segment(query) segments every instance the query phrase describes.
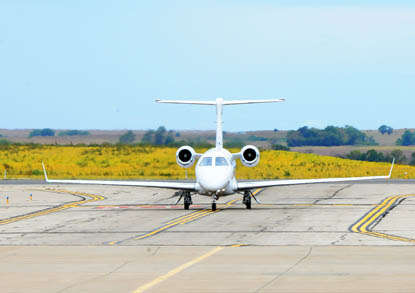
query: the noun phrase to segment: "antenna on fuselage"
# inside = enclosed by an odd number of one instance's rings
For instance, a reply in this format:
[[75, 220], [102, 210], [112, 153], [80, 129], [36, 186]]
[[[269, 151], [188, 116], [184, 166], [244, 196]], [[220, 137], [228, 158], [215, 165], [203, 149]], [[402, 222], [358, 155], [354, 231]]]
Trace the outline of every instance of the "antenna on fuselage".
[[216, 148], [219, 149], [223, 148], [223, 137], [222, 120], [223, 106], [229, 105], [248, 104], [261, 103], [284, 102], [285, 100], [284, 98], [278, 99], [253, 100], [240, 100], [226, 101], [222, 98], [218, 98], [214, 101], [204, 101], [182, 100], [166, 100], [156, 99], [156, 102], [162, 103], [181, 104], [207, 105], [216, 105], [216, 113], [217, 117], [216, 124], [217, 124], [216, 131]]

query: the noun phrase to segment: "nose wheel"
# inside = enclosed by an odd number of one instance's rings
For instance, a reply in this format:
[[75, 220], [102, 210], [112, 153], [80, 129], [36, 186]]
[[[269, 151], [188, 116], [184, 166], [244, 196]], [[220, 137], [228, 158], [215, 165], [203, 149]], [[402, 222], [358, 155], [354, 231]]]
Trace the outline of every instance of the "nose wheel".
[[212, 203], [212, 209], [211, 207], [212, 211], [216, 211], [217, 208], [216, 203]]
[[212, 197], [212, 204], [211, 208], [212, 206], [211, 210], [213, 211], [216, 211], [217, 209], [216, 201], [218, 198], [219, 197], [215, 194], [213, 194]]

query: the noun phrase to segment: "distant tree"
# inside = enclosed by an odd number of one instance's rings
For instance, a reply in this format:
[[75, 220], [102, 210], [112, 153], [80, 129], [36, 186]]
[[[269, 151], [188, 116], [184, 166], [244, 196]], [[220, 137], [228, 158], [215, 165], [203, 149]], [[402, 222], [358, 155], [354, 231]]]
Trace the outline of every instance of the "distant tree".
[[394, 159], [395, 157], [395, 162], [399, 164], [403, 164], [407, 162], [407, 159], [403, 153], [402, 150], [396, 149], [391, 152], [391, 155]]
[[277, 132], [280, 131], [276, 128], [275, 127], [273, 131], [275, 132]]
[[406, 130], [402, 136], [396, 142], [397, 145], [407, 146], [415, 144], [415, 134], [408, 130]]
[[29, 135], [29, 137], [41, 136], [41, 129], [35, 129], [31, 131]]
[[4, 139], [0, 139], [0, 145], [4, 146], [5, 145], [10, 145], [10, 142], [8, 140]]
[[411, 165], [415, 165], [415, 153], [414, 151], [411, 155], [411, 160], [409, 164]]
[[164, 143], [166, 145], [170, 145], [175, 142], [175, 140], [172, 135], [168, 135], [165, 140]]
[[44, 128], [46, 129], [35, 129], [30, 132], [29, 137], [42, 136], [55, 136], [55, 131], [49, 128]]
[[131, 144], [135, 141], [136, 137], [134, 133], [131, 131], [127, 131], [126, 133], [120, 136], [119, 141], [122, 144]]
[[165, 137], [167, 132], [165, 127], [161, 126], [155, 131], [154, 140], [154, 144], [157, 145], [164, 145], [165, 141]]
[[150, 130], [145, 133], [142, 139], [142, 142], [146, 144], [157, 145], [171, 145], [175, 143], [174, 135], [174, 131], [170, 130], [168, 132], [164, 126], [160, 126], [157, 130]]
[[290, 151], [290, 148], [286, 146], [279, 144], [274, 144], [270, 147], [274, 150]]
[[49, 128], [44, 128], [46, 129], [42, 129], [41, 132], [41, 136], [55, 136], [55, 131], [53, 131], [53, 130]]
[[154, 130], [151, 130], [147, 131], [144, 135], [142, 139], [142, 142], [148, 144], [153, 144], [154, 140], [155, 131]]
[[391, 135], [393, 132], [393, 128], [389, 126], [385, 125], [383, 125], [379, 127], [378, 130], [382, 135], [386, 134]]
[[354, 150], [349, 153], [345, 155], [345, 158], [353, 160], [363, 160], [363, 158], [362, 153], [358, 150]]
[[77, 136], [75, 135], [85, 136], [90, 135], [90, 132], [81, 130], [65, 130], [67, 131], [63, 131], [59, 132], [58, 136]]

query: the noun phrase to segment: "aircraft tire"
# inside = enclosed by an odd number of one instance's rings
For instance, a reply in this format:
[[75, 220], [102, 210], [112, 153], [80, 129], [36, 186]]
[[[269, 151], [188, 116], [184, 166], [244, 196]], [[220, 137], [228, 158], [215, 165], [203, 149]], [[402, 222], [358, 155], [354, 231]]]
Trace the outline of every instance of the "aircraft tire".
[[216, 203], [212, 203], [212, 211], [216, 211]]

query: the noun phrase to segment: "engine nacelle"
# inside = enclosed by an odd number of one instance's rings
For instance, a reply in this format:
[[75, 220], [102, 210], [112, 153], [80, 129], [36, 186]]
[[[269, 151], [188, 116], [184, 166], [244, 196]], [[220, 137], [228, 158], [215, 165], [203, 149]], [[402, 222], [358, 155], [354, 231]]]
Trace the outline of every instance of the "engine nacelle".
[[258, 149], [255, 146], [251, 145], [247, 145], [241, 149], [240, 156], [240, 157], [242, 164], [248, 167], [252, 167], [256, 166], [259, 162], [260, 158], [260, 153]]
[[179, 148], [176, 153], [176, 160], [179, 166], [184, 167], [182, 168], [187, 168], [191, 167], [194, 163], [196, 158], [196, 153], [194, 149], [192, 147], [188, 146], [183, 146]]

